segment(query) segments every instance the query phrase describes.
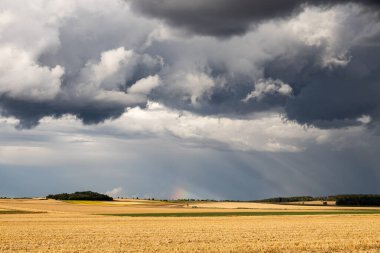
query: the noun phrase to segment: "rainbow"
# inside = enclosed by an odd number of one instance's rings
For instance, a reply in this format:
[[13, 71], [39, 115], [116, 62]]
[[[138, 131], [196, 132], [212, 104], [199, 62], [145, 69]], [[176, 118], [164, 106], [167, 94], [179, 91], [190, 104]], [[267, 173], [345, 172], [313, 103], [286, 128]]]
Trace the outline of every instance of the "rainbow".
[[175, 188], [174, 192], [172, 193], [170, 198], [174, 200], [181, 199], [187, 199], [194, 198], [194, 195], [190, 192], [180, 187], [176, 187], [178, 188]]

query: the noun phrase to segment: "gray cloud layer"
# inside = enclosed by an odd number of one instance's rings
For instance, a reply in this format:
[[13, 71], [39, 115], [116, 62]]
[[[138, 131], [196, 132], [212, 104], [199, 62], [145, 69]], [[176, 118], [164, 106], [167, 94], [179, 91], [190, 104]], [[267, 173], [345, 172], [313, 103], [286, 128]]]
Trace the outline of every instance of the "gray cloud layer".
[[[174, 141], [172, 137], [149, 138], [131, 138], [116, 132], [117, 128], [107, 132], [102, 125], [80, 127], [80, 122], [66, 119], [43, 121], [39, 127], [21, 132], [6, 124], [0, 124], [0, 139], [3, 143], [0, 147], [0, 194], [4, 196], [45, 196], [50, 193], [92, 189], [102, 193], [121, 186], [124, 190], [123, 196], [166, 198], [178, 198], [255, 199], [276, 196], [308, 194], [317, 196], [321, 195], [351, 193], [376, 193], [380, 190], [379, 160], [378, 156], [379, 140], [372, 137], [367, 140], [364, 146], [358, 145], [362, 139], [360, 135], [349, 148], [343, 150], [333, 149], [327, 143], [298, 152], [278, 152], [248, 151], [244, 152], [227, 149], [218, 149], [205, 145], [191, 145], [180, 139]], [[221, 132], [216, 124], [215, 129], [207, 129], [210, 136], [219, 132], [233, 139], [233, 133], [245, 130], [235, 126], [228, 130], [228, 124], [223, 124]], [[268, 133], [274, 131], [273, 122], [269, 122], [260, 129], [260, 119], [251, 132], [263, 137], [266, 128]], [[155, 129], [159, 120], [155, 114], [146, 119], [150, 121], [145, 127]], [[191, 128], [180, 123], [173, 127], [192, 129], [195, 124], [203, 125], [202, 119], [194, 119]], [[293, 135], [294, 126], [284, 130], [287, 135]], [[339, 137], [327, 136], [326, 141], [336, 141]], [[124, 126], [134, 128], [137, 122], [132, 120], [133, 124], [124, 124]], [[177, 191], [186, 192], [186, 195], [176, 195]], [[109, 122], [119, 127], [123, 124], [114, 122]], [[249, 142], [254, 145], [263, 146], [254, 142]], [[172, 123], [169, 118], [168, 126]], [[195, 134], [200, 130], [194, 129]], [[281, 137], [287, 138], [280, 132]], [[140, 114], [135, 115], [140, 118]]]
[[171, 25], [185, 28], [193, 33], [207, 35], [219, 36], [223, 37], [233, 35], [245, 34], [249, 29], [252, 23], [265, 21], [270, 19], [287, 17], [302, 10], [301, 6], [306, 4], [310, 5], [329, 6], [342, 3], [359, 3], [369, 5], [380, 6], [379, 2], [375, 0], [312, 0], [283, 0], [279, 1], [275, 0], [238, 0], [234, 1], [224, 0], [211, 0], [207, 1], [197, 0], [190, 1], [172, 0], [125, 0], [130, 2], [135, 9], [150, 16], [166, 20]]
[[[172, 0], [160, 1], [113, 1], [108, 5], [101, 0], [90, 6], [85, 3], [57, 0], [43, 8], [33, 8], [22, 1], [5, 1], [0, 4], [5, 11], [0, 16], [1, 23], [0, 56], [12, 66], [0, 65], [0, 114], [20, 119], [20, 128], [29, 128], [37, 125], [40, 119], [46, 116], [60, 117], [65, 114], [74, 114], [86, 124], [92, 124], [119, 117], [127, 107], [145, 106], [148, 100], [157, 101], [174, 109], [191, 111], [203, 115], [221, 115], [233, 118], [242, 117], [253, 112], [274, 111], [285, 114], [286, 118], [304, 124], [325, 128], [360, 124], [359, 117], [368, 116], [374, 125], [380, 117], [379, 86], [380, 24], [377, 10], [368, 6], [378, 5], [377, 1], [360, 1], [361, 5], [353, 4], [333, 5], [353, 1], [312, 1], [317, 7], [311, 7], [304, 1], [263, 2], [259, 1], [176, 1]], [[138, 16], [131, 8], [166, 20], [172, 25], [190, 30], [196, 34], [221, 35], [229, 36], [237, 33], [245, 35], [221, 40], [213, 37], [189, 36], [171, 28], [159, 21]], [[249, 25], [259, 20], [254, 30], [248, 30]]]

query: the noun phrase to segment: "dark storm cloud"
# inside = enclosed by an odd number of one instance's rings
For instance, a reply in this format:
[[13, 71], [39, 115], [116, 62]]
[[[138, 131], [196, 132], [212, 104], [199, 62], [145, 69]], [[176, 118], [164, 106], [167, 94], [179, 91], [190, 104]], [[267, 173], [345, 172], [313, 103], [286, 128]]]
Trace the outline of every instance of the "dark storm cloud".
[[[361, 124], [357, 119], [365, 115], [370, 117], [374, 124], [380, 120], [380, 81], [380, 61], [380, 49], [376, 35], [365, 39], [363, 43], [350, 49], [346, 65], [338, 66], [324, 67], [320, 65], [325, 54], [326, 46], [313, 46], [297, 45], [289, 49], [292, 53], [286, 51], [274, 56], [268, 60], [262, 61], [259, 65], [263, 72], [263, 78], [267, 80], [281, 80], [292, 88], [292, 94], [284, 97], [280, 94], [270, 94], [259, 101], [254, 99], [245, 102], [244, 100], [253, 89], [252, 78], [249, 74], [237, 74], [231, 75], [231, 71], [224, 66], [211, 62], [206, 63], [209, 75], [217, 84], [197, 99], [197, 104], [193, 104], [190, 98], [184, 98], [183, 94], [176, 91], [175, 86], [164, 86], [154, 91], [151, 98], [173, 108], [192, 111], [204, 115], [224, 115], [230, 117], [243, 117], [249, 112], [268, 111], [283, 108], [286, 118], [302, 124], [316, 126], [322, 128], [337, 128]], [[222, 80], [223, 84], [218, 84], [218, 80]]]
[[[80, 119], [81, 119], [84, 124], [96, 124], [110, 118], [117, 118], [125, 111], [125, 105], [114, 103], [105, 103], [89, 102], [81, 104], [76, 104], [69, 101], [58, 98], [54, 101], [46, 102], [40, 102], [12, 99], [4, 96], [0, 98], [0, 107], [2, 108], [1, 113], [5, 116], [12, 116], [18, 118], [20, 121], [17, 128], [31, 128], [37, 126], [39, 122], [39, 120], [46, 116], [58, 118], [66, 114], [74, 115]], [[144, 107], [144, 104], [140, 105]]]
[[[143, 108], [146, 106], [146, 98], [137, 97], [133, 94], [123, 100], [114, 99], [109, 95], [111, 98], [107, 98], [107, 92], [104, 98], [97, 99], [96, 96], [102, 95], [102, 92], [113, 91], [123, 95], [128, 96], [128, 89], [140, 80], [153, 75], [160, 70], [160, 65], [156, 62], [149, 66], [137, 60], [130, 77], [124, 77], [123, 82], [113, 84], [116, 86], [112, 90], [102, 89], [101, 87], [90, 90], [90, 94], [77, 94], [80, 90], [81, 80], [78, 80], [80, 73], [73, 75], [69, 75], [62, 79], [61, 90], [54, 99], [38, 101], [32, 98], [15, 98], [6, 94], [0, 95], [0, 114], [4, 116], [15, 117], [19, 120], [18, 128], [24, 128], [28, 129], [37, 126], [41, 119], [48, 116], [58, 118], [66, 114], [70, 114], [75, 116], [85, 124], [97, 124], [109, 119], [114, 119], [119, 117], [125, 110], [127, 106], [139, 106]], [[90, 83], [88, 86], [94, 85]]]
[[[20, 127], [29, 128], [37, 125], [39, 120], [45, 116], [60, 117], [65, 114], [75, 115], [86, 124], [95, 124], [110, 118], [117, 118], [123, 113], [126, 107], [145, 106], [148, 100], [156, 101], [175, 109], [192, 111], [204, 115], [226, 115], [230, 117], [244, 117], [249, 113], [261, 111], [283, 111], [286, 117], [299, 123], [321, 127], [339, 127], [358, 124], [357, 118], [367, 114], [376, 122], [380, 117], [380, 103], [377, 98], [380, 94], [378, 73], [380, 69], [379, 31], [373, 32], [368, 26], [374, 22], [370, 8], [334, 8], [333, 4], [355, 1], [303, 1], [299, 0], [269, 1], [228, 0], [191, 1], [167, 0], [163, 1], [131, 0], [132, 9], [163, 19], [176, 26], [183, 27], [195, 33], [220, 36], [227, 36], [245, 33], [252, 23], [261, 22], [256, 29], [240, 37], [224, 40], [207, 37], [195, 36], [185, 39], [166, 27], [160, 30], [160, 24], [149, 18], [142, 18], [112, 2], [109, 13], [81, 6], [55, 26], [43, 19], [30, 36], [35, 38], [29, 44], [41, 37], [52, 44], [35, 52], [37, 46], [16, 46], [25, 40], [24, 33], [10, 33], [0, 39], [0, 50], [7, 45], [12, 44], [31, 59], [25, 69], [35, 70], [35, 76], [44, 84], [20, 82], [18, 76], [23, 74], [24, 68], [0, 84], [0, 114], [20, 118]], [[305, 12], [301, 4], [326, 5], [325, 11], [332, 10], [346, 19], [329, 21], [327, 27], [318, 28], [319, 21], [297, 20], [300, 16], [285, 19], [298, 11]], [[140, 80], [155, 75], [160, 77], [161, 85], [145, 94], [128, 94], [128, 89]], [[324, 57], [338, 59], [342, 51], [352, 58], [343, 66], [323, 65]], [[292, 21], [312, 28], [312, 35], [306, 32], [292, 33], [287, 24]], [[60, 81], [58, 89], [39, 97], [30, 91], [43, 91], [50, 87], [50, 80]], [[4, 61], [14, 61], [16, 66], [24, 63], [13, 55], [0, 52], [5, 54]], [[58, 65], [65, 71], [59, 79], [52, 70]], [[359, 1], [366, 5], [379, 6], [378, 1]], [[308, 41], [319, 37], [318, 31], [322, 31], [322, 38], [312, 45]], [[292, 90], [286, 93], [279, 90], [287, 84]], [[278, 17], [285, 18], [268, 24], [264, 22]], [[334, 22], [343, 24], [338, 27], [328, 27]], [[364, 37], [351, 45], [349, 41], [355, 41], [358, 36]], [[20, 22], [20, 27], [27, 29], [24, 22]], [[323, 37], [325, 32], [331, 32], [331, 36]], [[318, 15], [322, 15], [324, 11], [314, 11]], [[267, 85], [260, 90], [260, 82]], [[19, 87], [8, 80], [19, 82]], [[103, 53], [110, 56], [103, 59]]]
[[171, 25], [184, 28], [195, 34], [209, 35], [225, 37], [227, 36], [243, 34], [248, 30], [253, 22], [258, 22], [275, 18], [280, 18], [288, 16], [300, 10], [301, 5], [305, 4], [316, 5], [330, 5], [353, 2], [367, 5], [380, 6], [379, 1], [373, 0], [315, 0], [311, 1], [305, 0], [265, 0], [238, 0], [234, 1], [226, 0], [207, 0], [209, 1], [197, 0], [190, 1], [182, 0], [125, 0], [131, 3], [132, 7], [136, 10], [153, 17], [166, 20]]
[[[41, 118], [49, 116], [58, 118], [65, 114], [75, 115], [86, 124], [96, 124], [110, 118], [117, 118], [122, 114], [127, 106], [146, 106], [146, 98], [144, 94], [128, 94], [128, 88], [140, 80], [155, 74], [160, 70], [161, 66], [160, 58], [139, 53], [135, 50], [146, 38], [153, 28], [151, 22], [131, 15], [126, 18], [126, 10], [117, 0], [107, 4], [99, 0], [98, 4], [106, 4], [112, 15], [98, 12], [102, 7], [97, 5], [89, 9], [86, 3], [60, 2], [56, 1], [41, 9], [29, 6], [21, 1], [10, 1], [0, 4], [0, 8], [9, 9], [9, 13], [13, 13], [14, 9], [18, 10], [14, 15], [19, 18], [5, 26], [0, 28], [3, 35], [0, 39], [0, 53], [4, 62], [9, 62], [8, 66], [0, 65], [1, 78], [0, 85], [0, 114], [4, 116], [15, 117], [20, 120], [18, 127], [23, 128], [31, 128], [36, 126]], [[53, 72], [58, 65], [63, 74], [59, 76]], [[55, 85], [58, 89], [48, 90]], [[99, 31], [99, 23], [103, 27]], [[39, 15], [42, 11], [45, 15]]]
[[[129, 196], [169, 198], [179, 188], [202, 198], [239, 199], [253, 199], [285, 195], [323, 195], [343, 193], [375, 193], [379, 191], [380, 109], [380, 22], [377, 1], [309, 0], [95, 0], [80, 1], [54, 0], [29, 1], [21, 0], [0, 0], [0, 19], [0, 192], [10, 196], [43, 196], [56, 192], [76, 191], [85, 186], [102, 193], [121, 186]], [[303, 127], [293, 122], [315, 127]]]
[[[252, 90], [252, 78], [246, 75], [229, 76], [227, 69], [223, 72], [216, 71], [209, 75], [215, 80], [223, 79], [223, 84], [217, 84], [207, 92], [197, 98], [195, 105], [189, 96], [184, 95], [179, 91], [172, 90], [172, 87], [161, 87], [150, 94], [150, 98], [163, 104], [176, 109], [195, 112], [195, 113], [203, 115], [222, 115], [233, 118], [243, 117], [247, 114], [253, 112], [258, 112], [275, 109], [284, 106], [288, 99], [287, 97], [279, 94], [272, 94], [263, 98], [259, 101], [253, 99], [247, 102], [243, 101]], [[207, 67], [211, 69], [215, 68], [212, 64]]]
[[[266, 67], [266, 75], [278, 78], [292, 84], [294, 94], [285, 104], [286, 115], [288, 119], [295, 120], [302, 124], [312, 125], [323, 128], [334, 127], [341, 127], [360, 123], [356, 120], [364, 115], [368, 115], [373, 120], [378, 122], [380, 119], [380, 80], [379, 74], [380, 70], [380, 64], [378, 60], [380, 56], [380, 47], [376, 46], [371, 46], [367, 47], [356, 47], [351, 50], [351, 59], [347, 66], [334, 69], [335, 70], [317, 68], [313, 63], [313, 58], [308, 59], [309, 62], [300, 69], [296, 70], [292, 64], [286, 64], [288, 60], [277, 59], [268, 63]], [[291, 62], [299, 62], [302, 58], [296, 59]], [[305, 55], [302, 59], [305, 61]]]

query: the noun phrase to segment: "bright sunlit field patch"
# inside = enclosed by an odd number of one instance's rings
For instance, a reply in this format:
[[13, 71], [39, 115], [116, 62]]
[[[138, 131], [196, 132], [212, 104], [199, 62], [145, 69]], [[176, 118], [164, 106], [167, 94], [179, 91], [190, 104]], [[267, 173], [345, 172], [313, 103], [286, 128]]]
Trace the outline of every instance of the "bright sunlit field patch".
[[185, 213], [187, 212], [171, 213], [137, 213], [115, 214], [110, 214], [108, 215], [115, 216], [142, 217], [216, 217], [247, 216], [293, 216], [328, 215], [367, 215], [380, 214], [380, 210], [343, 210], [339, 211], [303, 211], [299, 212], [295, 211], [290, 211], [280, 212], [282, 211], [274, 212], [239, 212], [193, 212]]

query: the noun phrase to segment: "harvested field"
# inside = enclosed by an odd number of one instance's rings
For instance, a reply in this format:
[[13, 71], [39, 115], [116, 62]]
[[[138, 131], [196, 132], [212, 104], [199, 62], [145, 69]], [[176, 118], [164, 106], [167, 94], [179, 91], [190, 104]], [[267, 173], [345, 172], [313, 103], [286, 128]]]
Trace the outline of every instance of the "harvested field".
[[0, 252], [7, 252], [153, 252], [380, 252], [380, 216], [310, 216], [298, 217], [292, 216], [276, 217], [214, 217], [184, 218], [142, 218], [112, 217], [81, 215], [64, 215], [56, 214], [48, 214], [0, 216]]
[[169, 213], [136, 213], [114, 214], [106, 214], [104, 215], [117, 216], [142, 217], [215, 217], [238, 216], [294, 216], [327, 215], [367, 215], [380, 214], [380, 210], [335, 210], [331, 211], [302, 211], [304, 212], [296, 211], [285, 211], [267, 212], [269, 211], [261, 212], [258, 211], [254, 212], [210, 212], [212, 211], [204, 212], [191, 212], [185, 213], [187, 212]]
[[[69, 203], [51, 200], [7, 200], [0, 202], [0, 209], [13, 208], [44, 210], [48, 213], [21, 213], [0, 215], [0, 252], [343, 252], [380, 252], [380, 213], [380, 209], [340, 210], [334, 208], [329, 211], [322, 209], [318, 212], [310, 210], [281, 210], [269, 211], [265, 209], [250, 210], [226, 208], [192, 208], [173, 206], [173, 203], [160, 203], [160, 206], [138, 207], [131, 205], [123, 206], [101, 205], [97, 203]], [[129, 214], [140, 214], [140, 217], [96, 215], [100, 211], [114, 215], [123, 215], [122, 211]], [[254, 216], [243, 216], [242, 211], [249, 212]], [[270, 213], [269, 217], [261, 213]], [[199, 205], [202, 203], [191, 203]]]
[[[356, 209], [363, 209], [363, 207], [354, 207], [330, 205], [326, 206], [321, 204], [321, 202], [314, 202], [314, 201], [309, 204], [305, 204], [303, 205], [298, 202], [293, 203], [275, 204], [265, 203], [243, 202], [203, 202], [193, 203], [199, 208], [213, 208], [234, 209], [246, 209], [269, 210], [326, 210], [333, 210]], [[380, 209], [380, 207], [366, 207], [366, 209]], [[307, 203], [309, 202], [304, 202]]]

